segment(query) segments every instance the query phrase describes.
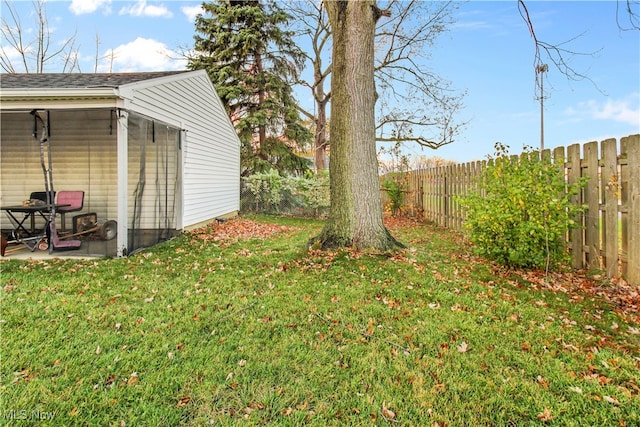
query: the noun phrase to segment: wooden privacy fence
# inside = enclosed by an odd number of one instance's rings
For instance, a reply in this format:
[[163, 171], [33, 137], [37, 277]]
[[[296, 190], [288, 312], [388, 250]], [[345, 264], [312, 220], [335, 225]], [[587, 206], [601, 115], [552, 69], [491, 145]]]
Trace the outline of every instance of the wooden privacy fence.
[[[542, 156], [552, 156], [553, 162], [564, 166], [567, 183], [575, 183], [582, 177], [588, 178], [587, 183], [581, 194], [573, 197], [572, 202], [587, 206], [588, 210], [580, 219], [582, 227], [572, 231], [568, 237], [574, 268], [598, 268], [606, 271], [609, 278], [621, 273], [630, 284], [640, 286], [640, 134], [621, 138], [619, 145], [616, 139], [572, 145], [544, 151]], [[465, 218], [465, 213], [457, 198], [477, 189], [479, 180], [487, 161], [477, 161], [408, 172], [407, 207], [422, 213], [425, 218], [445, 227], [461, 231]]]

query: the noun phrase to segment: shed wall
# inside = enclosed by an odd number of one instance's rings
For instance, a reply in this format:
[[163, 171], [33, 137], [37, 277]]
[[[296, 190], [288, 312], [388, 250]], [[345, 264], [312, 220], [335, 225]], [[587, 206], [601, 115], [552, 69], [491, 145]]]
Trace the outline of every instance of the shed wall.
[[183, 213], [182, 227], [187, 227], [239, 210], [240, 150], [240, 143], [236, 133], [206, 73], [202, 71], [181, 79], [167, 78], [155, 80], [153, 84], [137, 84], [122, 88], [121, 95], [128, 99], [127, 108], [178, 126], [182, 129], [183, 183]]

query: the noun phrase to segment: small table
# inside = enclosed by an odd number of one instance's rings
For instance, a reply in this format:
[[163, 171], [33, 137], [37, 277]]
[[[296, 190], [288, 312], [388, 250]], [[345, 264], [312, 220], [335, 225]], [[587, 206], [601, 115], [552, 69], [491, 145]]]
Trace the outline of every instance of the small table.
[[[68, 204], [55, 205], [49, 204], [41, 204], [43, 205], [25, 206], [21, 205], [5, 206], [0, 207], [0, 210], [4, 210], [16, 225], [14, 228], [14, 233], [17, 237], [22, 233], [24, 233], [26, 237], [33, 237], [35, 234], [35, 221], [36, 215], [40, 215], [45, 220], [45, 224], [48, 224], [49, 218], [45, 215], [51, 212], [52, 208], [57, 208], [69, 206]], [[30, 231], [24, 225], [27, 219], [30, 219]], [[19, 219], [14, 215], [19, 213], [25, 214], [22, 219]]]

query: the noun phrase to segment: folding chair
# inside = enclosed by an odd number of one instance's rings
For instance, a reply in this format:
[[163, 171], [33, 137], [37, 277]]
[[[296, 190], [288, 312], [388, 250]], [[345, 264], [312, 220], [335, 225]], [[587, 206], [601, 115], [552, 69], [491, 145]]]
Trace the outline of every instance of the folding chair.
[[53, 250], [72, 250], [79, 249], [81, 245], [81, 240], [61, 240], [58, 235], [56, 230], [55, 221], [50, 221], [50, 243], [52, 246]]
[[61, 217], [61, 224], [62, 228], [61, 231], [66, 231], [65, 213], [79, 211], [83, 209], [84, 191], [59, 191], [57, 196], [56, 205], [69, 205], [65, 206], [56, 207], [56, 213], [60, 213]]

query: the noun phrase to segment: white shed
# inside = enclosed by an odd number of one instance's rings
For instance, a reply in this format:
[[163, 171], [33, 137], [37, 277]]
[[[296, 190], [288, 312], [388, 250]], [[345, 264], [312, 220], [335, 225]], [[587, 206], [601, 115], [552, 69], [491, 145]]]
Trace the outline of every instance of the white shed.
[[[0, 74], [0, 202], [3, 207], [20, 204], [34, 192], [43, 191], [45, 183], [40, 158], [42, 128], [48, 126], [48, 145], [52, 157], [51, 166], [54, 191], [82, 190], [85, 194], [83, 210], [72, 215], [95, 214], [98, 223], [108, 220], [117, 221], [117, 236], [109, 245], [83, 235], [82, 252], [94, 255], [125, 256], [140, 248], [152, 245], [181, 231], [209, 222], [215, 218], [236, 215], [239, 209], [240, 141], [206, 72], [193, 71], [92, 74]], [[3, 213], [0, 223], [3, 232], [11, 231], [16, 224]], [[58, 217], [57, 229], [75, 226], [68, 217], [63, 225]]]

